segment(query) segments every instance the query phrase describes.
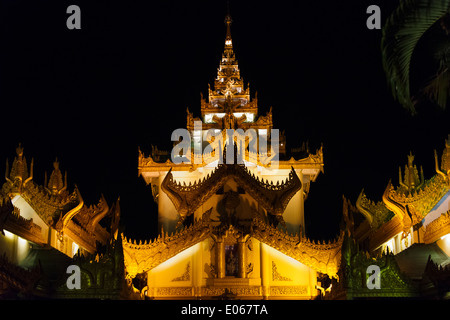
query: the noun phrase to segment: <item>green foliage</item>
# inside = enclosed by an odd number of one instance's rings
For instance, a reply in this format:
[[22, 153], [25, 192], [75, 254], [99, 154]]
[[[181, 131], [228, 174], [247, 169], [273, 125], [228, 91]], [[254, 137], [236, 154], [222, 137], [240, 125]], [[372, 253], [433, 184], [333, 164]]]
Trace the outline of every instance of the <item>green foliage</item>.
[[[436, 46], [428, 48], [438, 61], [439, 67], [434, 77], [421, 89], [422, 93], [441, 107], [445, 108], [449, 91], [449, 58], [450, 44], [448, 34], [448, 26], [447, 22], [450, 10], [450, 0], [401, 0], [399, 5], [386, 21], [383, 31], [381, 44], [383, 67], [386, 74], [388, 84], [395, 99], [399, 101], [402, 105], [415, 114], [415, 101], [411, 98], [410, 85], [410, 77], [411, 59], [419, 41], [423, 37], [433, 37], [437, 39]], [[441, 28], [432, 28], [438, 21]]]

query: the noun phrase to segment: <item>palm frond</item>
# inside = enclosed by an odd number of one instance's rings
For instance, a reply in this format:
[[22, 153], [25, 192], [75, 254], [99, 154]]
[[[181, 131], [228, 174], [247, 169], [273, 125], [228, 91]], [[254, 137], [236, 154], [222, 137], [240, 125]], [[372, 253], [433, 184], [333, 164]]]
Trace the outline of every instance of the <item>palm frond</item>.
[[386, 75], [388, 84], [392, 91], [394, 98], [398, 100], [402, 105], [413, 113], [415, 112], [414, 104], [411, 99], [410, 88], [410, 66], [413, 53], [421, 37], [440, 19], [450, 11], [450, 0], [401, 0], [399, 5], [387, 20], [383, 28], [381, 46], [383, 67]]
[[440, 106], [446, 106], [448, 99], [450, 95], [450, 70], [447, 68], [445, 68], [436, 75], [423, 89], [424, 93], [428, 96]]

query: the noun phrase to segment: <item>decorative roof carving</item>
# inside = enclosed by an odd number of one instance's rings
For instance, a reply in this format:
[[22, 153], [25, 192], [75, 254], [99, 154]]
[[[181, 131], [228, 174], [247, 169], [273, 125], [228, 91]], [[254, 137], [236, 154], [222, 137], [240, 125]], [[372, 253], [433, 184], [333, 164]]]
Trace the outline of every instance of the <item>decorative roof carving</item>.
[[340, 262], [340, 254], [344, 234], [342, 231], [339, 238], [332, 242], [319, 242], [312, 241], [302, 235], [290, 235], [266, 223], [256, 216], [251, 224], [251, 236], [304, 264], [322, 273], [327, 274], [331, 277], [336, 277]]
[[399, 182], [400, 186], [397, 188], [397, 192], [402, 194], [407, 195], [417, 192], [423, 187], [424, 183], [424, 178], [422, 165], [420, 168], [420, 178], [417, 168], [417, 166], [413, 164], [415, 156], [411, 152], [407, 157], [409, 162], [405, 166], [404, 172], [404, 176], [402, 177], [401, 167], [399, 167]]
[[434, 150], [435, 158], [435, 168], [437, 173], [440, 174], [448, 183], [448, 177], [450, 173], [450, 133], [449, 135], [449, 139], [445, 139], [445, 147], [442, 154], [441, 159], [441, 166], [439, 170], [439, 168], [438, 159], [436, 150]]
[[[448, 156], [450, 152], [449, 140], [446, 140], [445, 148], [442, 154], [442, 163], [440, 167], [436, 150], [434, 150], [436, 175], [425, 181], [422, 169], [418, 170], [416, 165], [413, 164], [414, 158], [411, 152], [408, 156], [408, 161], [403, 172], [399, 169], [399, 186], [395, 188], [390, 180], [382, 197], [383, 202], [375, 203], [367, 198], [363, 190], [359, 196], [356, 205], [358, 209], [366, 218], [370, 225], [370, 248], [375, 249], [390, 238], [403, 231], [402, 238], [405, 238], [410, 233], [411, 227], [420, 228], [424, 219], [429, 212], [434, 208], [450, 189], [449, 171], [448, 164]], [[427, 244], [435, 241], [450, 231], [447, 225], [447, 220], [448, 213], [443, 215], [425, 227], [423, 236], [419, 239]]]
[[[408, 164], [405, 168], [405, 174], [403, 179], [400, 170], [399, 177], [399, 186], [395, 189], [390, 180], [383, 196], [383, 201], [388, 209], [392, 210], [400, 219], [406, 234], [411, 227], [419, 224], [430, 211], [449, 190], [448, 178], [445, 173], [435, 175], [430, 180], [424, 180], [422, 169], [421, 170], [420, 178], [416, 167], [413, 163], [414, 157], [411, 153], [408, 157]], [[438, 171], [437, 164], [437, 158], [436, 161], [436, 168]]]
[[28, 219], [23, 218], [20, 214], [20, 210], [14, 206], [14, 210], [8, 215], [4, 224], [4, 229], [5, 229], [23, 238], [38, 244], [45, 244], [46, 242], [42, 234], [42, 228], [38, 225], [34, 223], [32, 218]]
[[62, 194], [63, 192], [66, 193], [67, 185], [67, 171], [64, 176], [64, 180], [63, 182], [63, 177], [61, 172], [59, 168], [59, 163], [57, 159], [57, 157], [55, 161], [53, 164], [54, 168], [50, 176], [48, 183], [47, 182], [47, 173], [45, 173], [45, 180], [44, 185], [46, 189], [50, 194], [55, 195]]
[[125, 263], [128, 277], [134, 278], [137, 274], [145, 272], [153, 268], [184, 250], [210, 237], [223, 239], [231, 235], [244, 241], [252, 237], [266, 244], [308, 266], [331, 277], [336, 277], [340, 262], [340, 254], [344, 233], [342, 232], [338, 239], [333, 242], [325, 243], [311, 241], [301, 235], [290, 235], [270, 225], [257, 216], [254, 217], [250, 226], [222, 224], [213, 228], [210, 218], [211, 208], [201, 218], [197, 220], [189, 227], [169, 236], [163, 232], [155, 240], [138, 244], [122, 235]]
[[357, 199], [356, 206], [358, 209], [365, 217], [368, 221], [372, 229], [376, 230], [385, 223], [389, 221], [394, 215], [394, 213], [386, 207], [386, 205], [381, 201], [376, 203], [368, 198], [365, 194], [363, 189]]
[[27, 162], [25, 157], [23, 154], [23, 148], [19, 142], [19, 145], [16, 149], [16, 158], [15, 156], [10, 172], [9, 169], [9, 163], [7, 158], [6, 163], [6, 167], [5, 176], [6, 182], [2, 188], [3, 192], [14, 195], [21, 193], [29, 181], [30, 182], [33, 178], [33, 169], [34, 159], [31, 160], [30, 171], [28, 171]]
[[210, 234], [211, 230], [209, 218], [212, 208], [203, 214], [202, 218], [198, 219], [190, 226], [169, 236], [163, 229], [160, 234], [155, 240], [142, 243], [141, 240], [138, 245], [135, 241], [128, 240], [122, 233], [124, 261], [127, 272], [127, 277], [134, 278], [137, 274], [145, 272], [153, 268], [184, 250], [207, 238]]
[[34, 183], [29, 183], [23, 191], [21, 195], [44, 221], [51, 226], [54, 226], [57, 220], [62, 216], [69, 212], [80, 204], [80, 195], [77, 187], [71, 194], [59, 194], [55, 195], [49, 194], [45, 188]]
[[282, 215], [291, 198], [301, 189], [301, 182], [293, 168], [285, 182], [275, 184], [271, 182], [261, 180], [256, 176], [248, 171], [244, 166], [235, 164], [230, 165], [224, 164], [218, 166], [214, 171], [202, 180], [191, 183], [187, 186], [174, 181], [171, 170], [168, 172], [161, 185], [162, 190], [166, 193], [171, 200], [180, 215], [180, 220], [178, 224], [179, 227], [186, 217], [194, 213], [201, 205], [221, 188], [229, 179], [233, 179], [263, 206], [269, 214], [277, 216], [282, 221]]
[[[109, 239], [113, 236], [116, 230], [117, 226], [114, 227], [112, 221], [111, 228], [111, 233], [110, 233], [98, 223], [108, 214], [114, 219], [119, 219], [117, 217], [121, 213], [116, 211], [116, 207], [110, 209], [105, 199], [102, 195], [97, 205], [87, 207], [83, 201], [83, 205], [79, 210], [67, 224], [62, 231], [70, 235], [72, 238], [77, 239], [77, 243], [92, 253], [96, 251], [96, 241], [105, 245]], [[57, 224], [57, 230], [59, 230], [59, 224]], [[118, 220], [114, 223], [118, 224]]]
[[102, 193], [100, 200], [97, 205], [92, 205], [88, 207], [84, 205], [80, 210], [73, 218], [74, 222], [79, 225], [89, 233], [94, 233], [96, 227], [101, 219], [103, 219], [109, 211], [109, 207]]
[[439, 201], [449, 190], [449, 186], [440, 175], [436, 175], [425, 182], [423, 188], [411, 194], [406, 194], [395, 189], [390, 181], [383, 195], [383, 201], [388, 208], [398, 215], [404, 226], [405, 230], [421, 222], [422, 220]]
[[[97, 206], [86, 207], [77, 186], [71, 194], [67, 188], [67, 172], [63, 178], [57, 158], [53, 163], [53, 170], [48, 181], [46, 174], [44, 186], [39, 185], [33, 181], [33, 162], [32, 160], [30, 172], [28, 171], [23, 149], [20, 144], [16, 151], [16, 155], [10, 172], [7, 161], [6, 180], [1, 189], [8, 199], [19, 194], [33, 209], [36, 213], [47, 225], [56, 229], [61, 235], [65, 232], [69, 233], [76, 242], [93, 252], [96, 250], [96, 241], [103, 243], [107, 242], [108, 232], [97, 223], [110, 211], [103, 194]], [[26, 220], [17, 215], [10, 215], [7, 221], [10, 228], [15, 228], [13, 232], [31, 241], [38, 243], [45, 243], [40, 232], [40, 228], [30, 220]], [[120, 209], [117, 205], [118, 211], [111, 212], [117, 224]]]
[[[174, 164], [168, 157], [164, 162], [156, 161], [164, 158], [160, 157], [153, 157], [152, 155], [146, 156], [139, 148], [138, 163], [138, 174], [142, 175], [145, 173], [152, 173], [166, 171], [172, 168], [173, 171], [193, 171], [198, 168], [203, 167], [219, 159], [219, 154], [214, 153], [214, 145], [212, 145], [213, 151], [209, 153], [205, 152], [202, 154], [195, 154], [193, 148], [191, 150], [191, 163], [184, 163]], [[323, 173], [324, 161], [322, 145], [316, 152], [315, 154], [309, 153], [304, 157], [297, 159], [293, 157], [287, 160], [278, 160], [278, 169], [289, 169], [293, 167], [296, 169], [316, 169]], [[271, 156], [265, 157], [262, 163], [260, 155], [258, 152], [252, 152], [246, 149], [245, 152], [244, 160], [255, 164], [262, 167], [271, 167]], [[237, 130], [235, 134], [239, 134]]]
[[428, 244], [428, 243], [432, 243], [438, 240], [443, 236], [449, 233], [450, 233], [450, 211], [447, 211], [447, 212], [443, 214], [438, 218], [433, 221], [425, 227], [424, 238], [424, 242]]

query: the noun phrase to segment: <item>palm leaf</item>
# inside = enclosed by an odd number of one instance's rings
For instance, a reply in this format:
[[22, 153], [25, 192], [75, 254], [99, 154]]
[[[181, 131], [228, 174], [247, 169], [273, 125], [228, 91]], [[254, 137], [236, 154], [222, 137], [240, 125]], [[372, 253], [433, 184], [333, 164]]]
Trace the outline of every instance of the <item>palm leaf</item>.
[[392, 91], [393, 96], [397, 100], [406, 108], [415, 114], [415, 109], [414, 104], [411, 99], [410, 88], [410, 66], [413, 53], [421, 37], [440, 19], [450, 11], [450, 0], [401, 0], [399, 5], [387, 20], [383, 28], [381, 45], [383, 66], [387, 79], [388, 84]]
[[437, 74], [423, 89], [424, 93], [426, 94], [440, 106], [446, 106], [450, 92], [450, 70], [447, 68], [445, 68]]

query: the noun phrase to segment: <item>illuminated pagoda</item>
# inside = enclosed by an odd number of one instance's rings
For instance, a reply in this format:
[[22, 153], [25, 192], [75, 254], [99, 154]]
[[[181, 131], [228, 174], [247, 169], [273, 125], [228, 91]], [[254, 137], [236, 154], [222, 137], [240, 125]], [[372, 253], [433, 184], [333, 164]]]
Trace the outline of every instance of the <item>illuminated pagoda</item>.
[[[307, 146], [288, 149], [285, 135], [274, 128], [271, 108], [264, 115], [260, 114], [257, 95], [251, 96], [249, 86], [244, 83], [234, 51], [231, 30], [232, 18], [227, 14], [225, 44], [213, 86], [208, 88], [208, 98], [200, 97], [200, 117], [187, 109], [186, 128], [174, 130], [172, 151], [163, 151], [152, 145], [151, 154], [138, 153], [138, 174], [150, 188], [152, 197], [157, 206], [159, 234], [154, 239], [138, 240], [119, 230], [120, 208], [119, 200], [109, 205], [102, 195], [97, 204], [87, 206], [77, 186], [71, 190], [56, 158], [50, 176], [45, 173], [42, 185], [35, 181], [34, 161], [28, 162], [20, 143], [12, 162], [6, 160], [5, 181], [0, 190], [0, 299], [304, 299], [347, 299], [406, 298], [450, 299], [450, 135], [440, 158], [435, 150], [435, 174], [426, 180], [422, 169], [414, 163], [415, 156], [410, 152], [404, 167], [400, 167], [398, 178], [389, 181], [380, 202], [371, 201], [362, 190], [354, 204], [343, 196], [341, 233], [333, 240], [325, 243], [306, 238], [304, 205], [310, 191], [310, 186], [325, 169], [322, 146], [312, 154]], [[69, 266], [79, 266], [81, 286], [74, 289], [67, 286]], [[373, 278], [368, 270], [379, 270], [379, 276]], [[376, 278], [379, 284], [370, 283]]]
[[[0, 298], [67, 298], [97, 298], [119, 296], [117, 292], [99, 282], [94, 283], [84, 280], [98, 276], [88, 270], [95, 266], [103, 272], [108, 271], [113, 274], [108, 266], [100, 262], [107, 247], [112, 255], [111, 243], [117, 235], [120, 213], [119, 202], [110, 207], [102, 195], [97, 205], [86, 206], [79, 190], [76, 186], [72, 192], [68, 191], [67, 172], [63, 175], [60, 169], [60, 164], [57, 159], [53, 163], [53, 170], [48, 178], [45, 172], [44, 185], [37, 184], [34, 180], [34, 159], [28, 165], [23, 148], [19, 143], [12, 165], [6, 160], [5, 182], [0, 191], [0, 284]], [[67, 291], [66, 280], [68, 275], [65, 270], [71, 263], [82, 267], [83, 290]], [[116, 279], [122, 279], [123, 266], [121, 271], [117, 269]], [[97, 255], [97, 260], [93, 265], [92, 261]], [[124, 258], [118, 257], [120, 262]]]
[[[187, 109], [188, 149], [175, 149], [185, 142], [177, 140], [171, 153], [152, 148], [151, 155], [146, 156], [139, 150], [138, 173], [151, 188], [153, 197], [158, 206], [158, 218], [159, 236], [147, 242], [132, 240], [123, 235], [124, 260], [127, 279], [141, 292], [142, 298], [157, 299], [218, 299], [222, 298], [269, 299], [312, 299], [317, 296], [317, 273], [325, 274], [335, 278], [339, 267], [342, 236], [330, 243], [316, 243], [305, 238], [304, 205], [311, 184], [323, 170], [323, 153], [321, 148], [311, 155], [306, 148], [300, 149], [293, 155], [286, 153], [286, 138], [273, 130], [272, 109], [265, 115], [258, 115], [258, 97], [251, 98], [249, 86], [245, 87], [234, 52], [231, 34], [231, 18], [228, 14], [225, 19], [226, 29], [225, 46], [214, 83], [214, 87], [208, 89], [208, 99], [201, 98], [201, 118], [197, 118]], [[252, 149], [252, 143], [260, 147]]]
[[[407, 162], [403, 169], [399, 167], [398, 187], [389, 181], [382, 197], [382, 201], [376, 202], [369, 200], [362, 189], [354, 207], [345, 197], [343, 213], [348, 232], [352, 236], [342, 248], [342, 258], [339, 283], [334, 282], [331, 292], [324, 296], [330, 299], [342, 299], [388, 297], [400, 297], [436, 299], [448, 299], [450, 294], [450, 137], [445, 142], [445, 147], [440, 162], [435, 150], [435, 168], [436, 174], [429, 179], [425, 179], [422, 167], [418, 168], [414, 161], [414, 156], [411, 152], [407, 157]], [[381, 271], [380, 278], [380, 289], [370, 291], [366, 285], [367, 275], [366, 270], [369, 265], [378, 265]]]

